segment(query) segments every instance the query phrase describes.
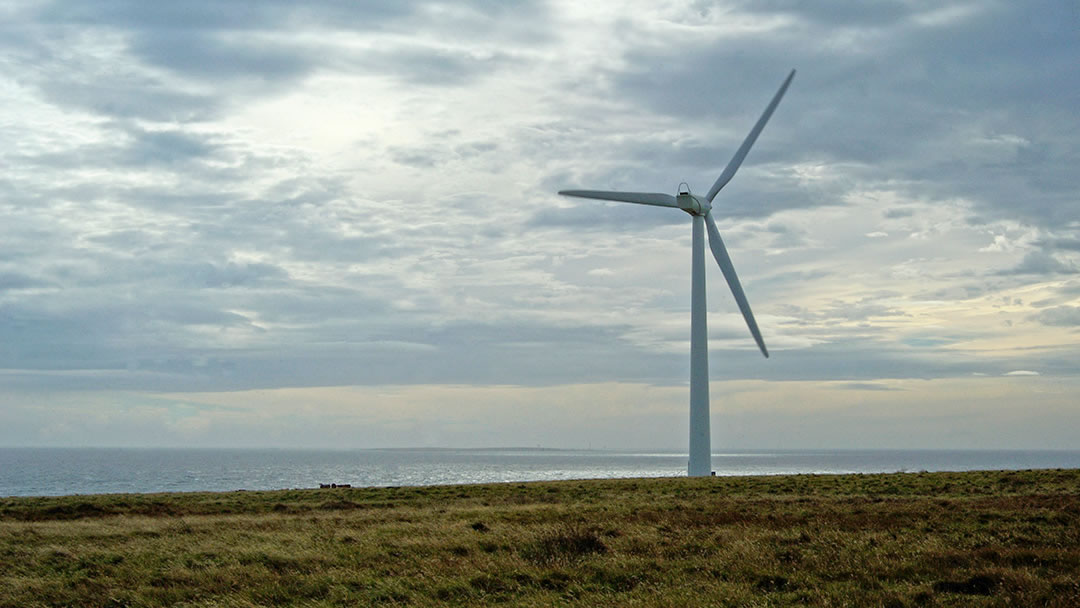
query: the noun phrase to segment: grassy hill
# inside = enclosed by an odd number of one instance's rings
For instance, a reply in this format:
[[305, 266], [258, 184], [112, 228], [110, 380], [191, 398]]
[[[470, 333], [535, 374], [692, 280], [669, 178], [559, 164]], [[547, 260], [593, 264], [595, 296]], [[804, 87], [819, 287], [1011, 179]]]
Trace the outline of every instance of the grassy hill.
[[611, 480], [430, 487], [325, 489], [252, 492], [0, 498], [0, 606], [483, 606], [795, 606], [1080, 606], [1080, 470]]

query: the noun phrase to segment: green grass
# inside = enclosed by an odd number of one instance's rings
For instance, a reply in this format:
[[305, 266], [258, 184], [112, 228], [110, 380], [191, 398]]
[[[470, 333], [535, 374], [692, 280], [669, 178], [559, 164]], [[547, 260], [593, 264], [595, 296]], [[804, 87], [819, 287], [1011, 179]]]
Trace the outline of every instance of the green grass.
[[585, 606], [1080, 606], [1080, 470], [1047, 471], [612, 480], [400, 488], [362, 488], [295, 491], [0, 498], [0, 606], [476, 606], [500, 604], [516, 606], [580, 605]]

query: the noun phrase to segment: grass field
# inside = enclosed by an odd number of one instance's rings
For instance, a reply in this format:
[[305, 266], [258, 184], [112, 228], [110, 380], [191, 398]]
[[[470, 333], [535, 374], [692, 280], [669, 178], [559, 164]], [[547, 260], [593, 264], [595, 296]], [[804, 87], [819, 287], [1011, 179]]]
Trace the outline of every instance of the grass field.
[[494, 485], [27, 498], [0, 498], [0, 606], [488, 606], [685, 606], [1080, 606], [1080, 470], [1045, 471], [578, 481]]

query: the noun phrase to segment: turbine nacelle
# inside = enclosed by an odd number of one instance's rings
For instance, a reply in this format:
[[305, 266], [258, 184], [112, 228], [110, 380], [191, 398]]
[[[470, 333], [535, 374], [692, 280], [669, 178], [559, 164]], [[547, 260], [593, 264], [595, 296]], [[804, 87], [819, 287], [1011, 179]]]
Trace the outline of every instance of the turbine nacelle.
[[676, 204], [679, 208], [693, 216], [705, 216], [711, 209], [711, 203], [703, 197], [700, 197], [680, 188], [680, 192], [676, 198]]

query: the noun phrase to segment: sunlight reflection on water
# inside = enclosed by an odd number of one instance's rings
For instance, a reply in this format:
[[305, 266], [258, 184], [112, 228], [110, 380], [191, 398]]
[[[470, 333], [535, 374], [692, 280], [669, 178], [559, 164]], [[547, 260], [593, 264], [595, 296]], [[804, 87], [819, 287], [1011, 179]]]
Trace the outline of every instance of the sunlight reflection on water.
[[[356, 486], [401, 486], [605, 478], [685, 476], [686, 453], [655, 451], [579, 451], [534, 449], [478, 450], [428, 449], [364, 450], [185, 449], [96, 449], [0, 448], [0, 496], [54, 495], [128, 492], [256, 490], [317, 487], [321, 483], [346, 483]], [[1080, 468], [1080, 451], [928, 451], [913, 450], [778, 451], [714, 453], [713, 469], [722, 476], [998, 469]]]

